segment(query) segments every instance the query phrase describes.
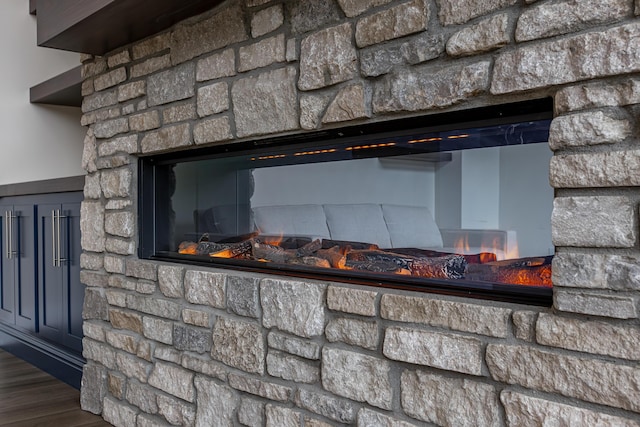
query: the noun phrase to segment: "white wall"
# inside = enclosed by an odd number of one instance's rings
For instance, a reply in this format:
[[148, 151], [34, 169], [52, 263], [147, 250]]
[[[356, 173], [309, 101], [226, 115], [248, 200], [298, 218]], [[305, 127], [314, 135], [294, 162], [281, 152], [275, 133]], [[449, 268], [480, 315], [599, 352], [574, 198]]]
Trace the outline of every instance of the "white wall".
[[500, 147], [466, 150], [461, 153], [462, 158], [461, 191], [461, 228], [476, 229], [498, 229], [500, 221]]
[[80, 108], [38, 105], [29, 103], [29, 88], [72, 68], [79, 64], [79, 54], [37, 47], [36, 42], [36, 18], [28, 13], [28, 2], [24, 0], [1, 0], [0, 5], [0, 51], [2, 58], [0, 65], [0, 185], [82, 175], [81, 161], [85, 128], [80, 125]]
[[555, 252], [551, 237], [551, 215], [554, 192], [549, 183], [549, 165], [552, 153], [547, 144], [531, 144], [501, 147], [500, 160], [500, 228], [510, 230], [517, 230], [518, 247], [520, 257], [551, 255]]

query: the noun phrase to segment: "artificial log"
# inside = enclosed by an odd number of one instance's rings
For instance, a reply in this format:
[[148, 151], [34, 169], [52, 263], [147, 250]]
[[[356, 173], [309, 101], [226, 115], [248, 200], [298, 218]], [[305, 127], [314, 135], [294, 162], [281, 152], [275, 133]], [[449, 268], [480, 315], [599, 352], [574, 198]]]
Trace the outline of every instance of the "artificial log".
[[399, 268], [410, 270], [412, 261], [415, 259], [410, 256], [406, 256], [381, 250], [354, 250], [347, 253], [347, 266], [351, 262], [382, 263], [393, 263]]
[[455, 254], [451, 254], [443, 257], [431, 257], [416, 258], [411, 265], [411, 269], [412, 275], [420, 277], [430, 278], [461, 279], [465, 277], [465, 271], [468, 264], [466, 260], [463, 256]]
[[205, 255], [229, 258], [237, 258], [247, 256], [251, 251], [251, 240], [247, 240], [236, 243], [227, 243], [223, 244], [206, 241], [201, 241], [198, 243], [185, 241], [180, 243], [178, 250], [178, 253], [182, 254], [199, 255]]
[[300, 257], [304, 257], [312, 255], [322, 248], [322, 243], [320, 239], [316, 239], [304, 245], [296, 250], [296, 255]]
[[298, 257], [295, 250], [281, 248], [281, 247], [255, 241], [252, 244], [252, 252], [254, 260], [262, 260], [280, 263], [286, 263]]
[[302, 265], [320, 268], [331, 268], [330, 262], [325, 259], [319, 257], [311, 256], [302, 256], [304, 257], [299, 257], [291, 259], [287, 262], [289, 264]]
[[522, 285], [552, 287], [551, 275], [552, 271], [551, 261], [551, 257], [535, 257], [533, 258], [525, 258], [513, 260], [507, 260], [484, 264], [470, 265], [467, 267], [466, 278], [471, 280]]
[[315, 255], [328, 261], [333, 268], [344, 269], [346, 264], [346, 257], [338, 245], [333, 247], [328, 249], [319, 249]]
[[415, 257], [380, 250], [376, 251], [352, 251], [347, 254], [347, 267], [360, 263], [375, 265], [379, 264], [385, 268], [389, 264], [395, 265], [398, 269], [409, 271], [411, 275], [426, 278], [436, 278], [459, 279], [464, 277], [467, 262], [463, 256], [454, 254], [438, 257]]
[[335, 246], [342, 248], [350, 248], [356, 250], [376, 250], [380, 249], [378, 245], [369, 243], [349, 241], [336, 240], [326, 239], [322, 239], [322, 249], [329, 249]]
[[[400, 254], [413, 256], [414, 257], [440, 257], [450, 255], [453, 253], [432, 250], [409, 248], [394, 248], [393, 252]], [[480, 264], [490, 262], [495, 262], [497, 259], [496, 254], [488, 252], [482, 252], [474, 254], [458, 254], [464, 257], [468, 264]]]
[[351, 260], [347, 259], [345, 267], [346, 269], [371, 272], [378, 273], [387, 273], [407, 275], [411, 275], [411, 271], [407, 269], [402, 268], [392, 261], [363, 261]]

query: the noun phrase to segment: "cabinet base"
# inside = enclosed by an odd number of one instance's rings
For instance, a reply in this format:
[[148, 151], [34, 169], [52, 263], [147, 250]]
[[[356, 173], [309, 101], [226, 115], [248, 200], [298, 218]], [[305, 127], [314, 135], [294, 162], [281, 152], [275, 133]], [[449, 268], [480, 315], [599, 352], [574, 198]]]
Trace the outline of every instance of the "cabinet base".
[[29, 334], [22, 332], [4, 324], [0, 323], [0, 348], [28, 362], [53, 376], [77, 389], [80, 389], [83, 365], [85, 364], [85, 360], [79, 355], [61, 348], [39, 339]]

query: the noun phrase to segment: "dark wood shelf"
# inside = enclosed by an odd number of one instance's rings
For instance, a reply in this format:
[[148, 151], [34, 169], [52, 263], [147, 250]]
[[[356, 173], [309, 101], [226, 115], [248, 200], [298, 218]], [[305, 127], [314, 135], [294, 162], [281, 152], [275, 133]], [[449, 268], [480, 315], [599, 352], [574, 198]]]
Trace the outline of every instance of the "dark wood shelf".
[[77, 176], [53, 179], [13, 184], [0, 185], [0, 197], [31, 195], [66, 192], [81, 191], [83, 190], [85, 181], [85, 175]]
[[81, 107], [82, 100], [81, 89], [82, 84], [81, 71], [81, 66], [77, 66], [72, 69], [30, 88], [30, 102], [35, 103], [57, 105], [66, 106]]
[[96, 55], [102, 55], [117, 48], [160, 32], [180, 21], [211, 9], [222, 3], [223, 0], [37, 0], [37, 44], [40, 46]]

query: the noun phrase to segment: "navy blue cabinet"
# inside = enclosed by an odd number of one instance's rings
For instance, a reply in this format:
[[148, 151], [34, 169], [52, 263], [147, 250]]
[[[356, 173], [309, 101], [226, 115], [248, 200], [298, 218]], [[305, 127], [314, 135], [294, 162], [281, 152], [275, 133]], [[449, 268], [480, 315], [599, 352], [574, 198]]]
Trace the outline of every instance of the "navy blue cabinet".
[[80, 208], [83, 197], [82, 191], [0, 197], [0, 347], [46, 371], [76, 388], [80, 387], [82, 368], [85, 362], [82, 356], [82, 314], [85, 286], [80, 283], [80, 258], [81, 250], [80, 227]]

